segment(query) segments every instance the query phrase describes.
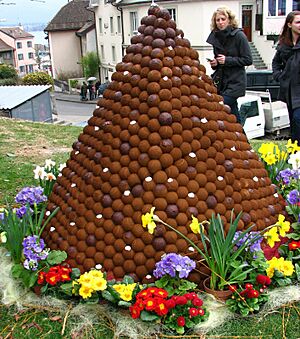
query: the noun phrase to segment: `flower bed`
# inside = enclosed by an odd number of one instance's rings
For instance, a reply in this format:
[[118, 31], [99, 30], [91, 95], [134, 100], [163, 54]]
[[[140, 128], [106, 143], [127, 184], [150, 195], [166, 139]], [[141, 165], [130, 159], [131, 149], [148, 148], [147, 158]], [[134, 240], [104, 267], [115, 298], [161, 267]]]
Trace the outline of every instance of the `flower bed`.
[[[23, 283], [24, 287], [32, 289], [39, 294], [72, 300], [76, 303], [97, 303], [105, 301], [114, 307], [125, 310], [131, 318], [162, 325], [165, 330], [182, 334], [206, 322], [209, 317], [207, 298], [199, 286], [188, 280], [189, 274], [200, 265], [188, 257], [173, 253], [165, 254], [156, 265], [154, 271], [150, 272], [157, 280], [151, 284], [141, 284], [134, 281], [132, 277], [126, 276], [120, 281], [113, 280], [109, 272], [104, 272], [100, 264], [90, 271], [81, 274], [78, 269], [69, 267], [65, 262], [67, 255], [64, 251], [49, 250], [41, 237], [44, 228], [57, 211], [47, 212], [45, 206], [56, 179], [64, 165], [58, 167], [53, 161], [47, 160], [44, 167], [37, 167], [34, 172], [39, 183], [39, 187], [25, 187], [16, 196], [17, 207], [6, 207], [0, 215], [0, 226], [1, 246], [10, 259], [12, 277]], [[226, 301], [226, 307], [232, 312], [245, 316], [259, 312], [268, 299], [273, 288], [297, 284], [300, 280], [299, 260], [300, 256], [300, 186], [299, 174], [300, 160], [300, 152], [296, 144], [289, 143], [282, 149], [272, 143], [261, 145], [259, 152], [279, 193], [286, 199], [286, 215], [279, 215], [277, 223], [262, 232], [254, 232], [251, 228], [240, 233], [237, 228], [240, 215], [232, 219], [230, 230], [225, 236], [221, 218], [214, 216], [210, 220], [201, 223], [193, 216], [189, 227], [198, 236], [199, 242], [195, 243], [176, 230], [205, 261], [201, 261], [211, 272], [211, 288], [228, 289], [233, 291], [232, 297]], [[141, 227], [147, 228], [149, 233], [153, 233], [158, 223], [175, 230], [172, 226], [159, 219], [153, 209], [141, 217]]]

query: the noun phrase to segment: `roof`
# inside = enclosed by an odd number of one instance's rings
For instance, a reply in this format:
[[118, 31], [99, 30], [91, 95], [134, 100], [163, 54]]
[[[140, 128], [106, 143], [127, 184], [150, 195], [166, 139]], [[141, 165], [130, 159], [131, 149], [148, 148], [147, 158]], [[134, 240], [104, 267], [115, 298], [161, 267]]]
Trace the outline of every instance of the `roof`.
[[11, 46], [10, 46], [4, 42], [4, 41], [0, 39], [0, 52], [11, 51], [15, 49]]
[[73, 0], [68, 3], [64, 6], [63, 6], [49, 23], [44, 30], [45, 32], [68, 30], [78, 30], [84, 26], [87, 21], [94, 22], [94, 13], [86, 8], [89, 6], [89, 0]]
[[0, 109], [11, 109], [16, 107], [27, 101], [51, 88], [51, 85], [34, 85], [29, 86], [0, 86]]
[[25, 31], [19, 27], [1, 27], [0, 30], [1, 31], [11, 37], [15, 39], [28, 38], [33, 38], [35, 37], [31, 34]]
[[83, 27], [79, 29], [76, 33], [77, 36], [83, 36], [85, 35], [90, 31], [95, 28], [95, 23], [93, 22], [87, 22]]

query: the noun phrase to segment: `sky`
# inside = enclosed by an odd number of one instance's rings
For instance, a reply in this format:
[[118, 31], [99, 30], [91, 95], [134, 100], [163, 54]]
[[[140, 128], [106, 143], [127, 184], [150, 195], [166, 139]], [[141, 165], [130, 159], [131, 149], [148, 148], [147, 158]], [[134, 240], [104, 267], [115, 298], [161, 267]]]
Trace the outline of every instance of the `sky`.
[[[30, 23], [47, 23], [51, 20], [61, 7], [68, 3], [68, 0], [0, 0], [0, 25], [7, 25], [19, 23], [23, 24]], [[1, 3], [15, 3], [15, 5], [4, 5]]]

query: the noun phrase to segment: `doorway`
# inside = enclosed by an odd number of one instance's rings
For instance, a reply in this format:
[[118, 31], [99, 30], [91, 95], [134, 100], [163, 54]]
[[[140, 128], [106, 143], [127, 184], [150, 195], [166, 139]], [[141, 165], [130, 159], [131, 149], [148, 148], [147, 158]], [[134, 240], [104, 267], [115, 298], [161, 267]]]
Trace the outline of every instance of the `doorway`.
[[253, 41], [252, 40], [252, 6], [242, 6], [242, 27], [244, 32], [247, 37], [249, 42]]

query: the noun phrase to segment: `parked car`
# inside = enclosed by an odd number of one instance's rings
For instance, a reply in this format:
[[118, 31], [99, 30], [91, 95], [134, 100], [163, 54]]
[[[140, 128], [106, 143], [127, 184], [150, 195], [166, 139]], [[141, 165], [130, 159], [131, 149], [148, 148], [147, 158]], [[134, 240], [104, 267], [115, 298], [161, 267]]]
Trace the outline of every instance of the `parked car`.
[[255, 70], [253, 71], [247, 71], [246, 76], [247, 74], [247, 85], [246, 89], [252, 91], [266, 92], [269, 91], [271, 96], [271, 101], [276, 101], [278, 98], [279, 86], [279, 82], [277, 82], [273, 79], [272, 72], [271, 70]]

